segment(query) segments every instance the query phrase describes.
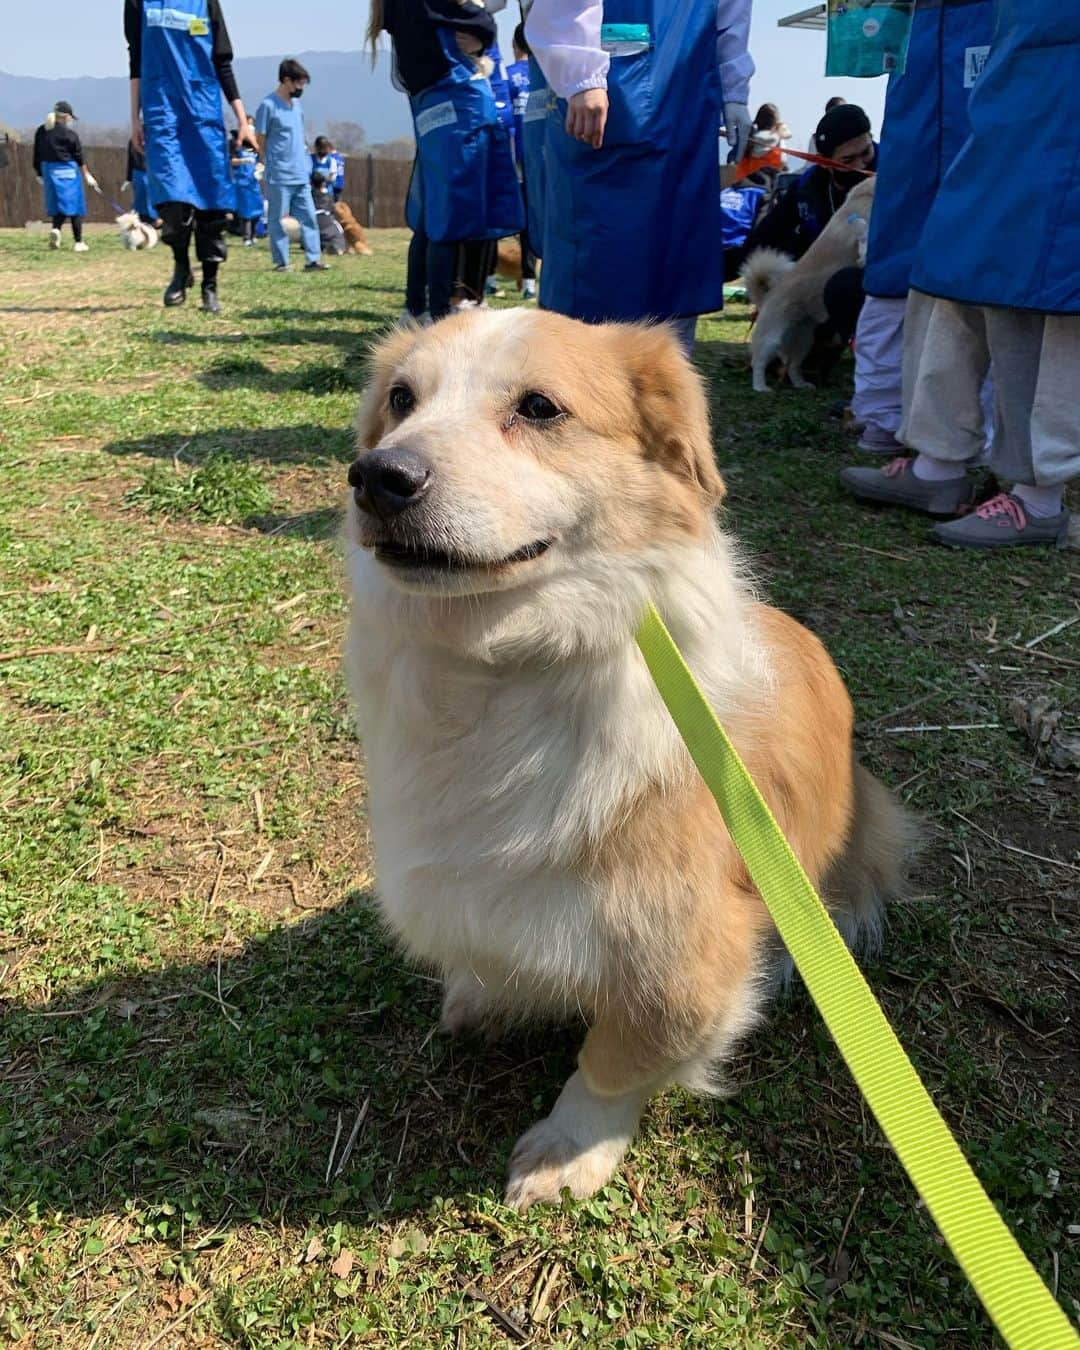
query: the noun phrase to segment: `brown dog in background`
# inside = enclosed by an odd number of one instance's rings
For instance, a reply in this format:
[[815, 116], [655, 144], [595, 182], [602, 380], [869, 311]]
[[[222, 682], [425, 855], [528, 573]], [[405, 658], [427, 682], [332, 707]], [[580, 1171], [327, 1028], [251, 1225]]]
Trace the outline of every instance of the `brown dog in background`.
[[367, 242], [365, 231], [359, 224], [347, 203], [340, 201], [335, 202], [333, 209], [335, 216], [342, 226], [347, 242], [349, 251], [362, 255], [371, 256], [372, 251]]

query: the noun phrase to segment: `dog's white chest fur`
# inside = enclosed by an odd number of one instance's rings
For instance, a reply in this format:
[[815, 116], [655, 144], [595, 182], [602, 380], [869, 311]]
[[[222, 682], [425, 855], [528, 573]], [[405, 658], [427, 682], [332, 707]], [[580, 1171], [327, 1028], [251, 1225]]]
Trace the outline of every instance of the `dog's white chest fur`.
[[595, 653], [557, 662], [536, 659], [491, 665], [416, 634], [373, 560], [357, 552], [350, 561], [354, 601], [349, 655], [350, 683], [368, 770], [370, 820], [377, 859], [379, 904], [389, 923], [415, 955], [447, 969], [501, 970], [542, 997], [577, 997], [594, 983], [606, 960], [605, 936], [582, 859], [617, 823], [637, 793], [684, 772], [677, 737], [633, 642], [630, 624], [623, 642], [601, 656]]

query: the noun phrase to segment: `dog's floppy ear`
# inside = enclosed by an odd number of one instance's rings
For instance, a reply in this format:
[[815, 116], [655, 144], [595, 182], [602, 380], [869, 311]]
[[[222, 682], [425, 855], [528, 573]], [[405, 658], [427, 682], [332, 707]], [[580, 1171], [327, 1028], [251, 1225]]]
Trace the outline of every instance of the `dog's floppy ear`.
[[384, 435], [387, 393], [395, 371], [411, 348], [421, 330], [416, 326], [403, 324], [394, 328], [373, 348], [369, 358], [369, 380], [354, 424], [360, 448], [373, 449]]
[[633, 387], [635, 405], [640, 421], [640, 439], [647, 455], [698, 489], [709, 507], [716, 507], [727, 492], [716, 465], [711, 443], [707, 403], [702, 380], [681, 350], [671, 330], [665, 325], [647, 326], [629, 325], [615, 327]]

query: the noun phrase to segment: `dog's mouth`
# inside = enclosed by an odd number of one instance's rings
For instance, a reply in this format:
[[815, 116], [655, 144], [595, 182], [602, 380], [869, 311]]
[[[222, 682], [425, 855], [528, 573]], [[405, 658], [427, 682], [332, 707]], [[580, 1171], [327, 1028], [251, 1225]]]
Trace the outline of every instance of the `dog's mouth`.
[[415, 546], [390, 540], [377, 543], [374, 547], [375, 557], [379, 562], [402, 571], [420, 571], [450, 573], [485, 571], [489, 572], [534, 560], [548, 551], [554, 541], [550, 539], [541, 539], [525, 546], [508, 555], [498, 559], [484, 559], [465, 556], [423, 546]]

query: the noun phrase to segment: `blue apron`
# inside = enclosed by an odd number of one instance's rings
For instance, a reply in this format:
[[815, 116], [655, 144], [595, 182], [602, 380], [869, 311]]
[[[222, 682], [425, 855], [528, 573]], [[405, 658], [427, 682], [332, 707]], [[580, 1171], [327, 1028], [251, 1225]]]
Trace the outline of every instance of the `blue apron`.
[[886, 96], [879, 166], [870, 229], [865, 284], [868, 295], [900, 299], [907, 294], [912, 264], [918, 240], [943, 177], [968, 135], [967, 103], [971, 89], [988, 54], [993, 24], [993, 0], [918, 0], [909, 37], [906, 67], [891, 76]]
[[255, 219], [261, 217], [263, 206], [263, 195], [255, 174], [258, 161], [258, 154], [247, 146], [236, 148], [233, 157], [238, 158], [242, 161], [239, 165], [233, 165], [233, 179], [237, 196], [236, 214], [241, 220]]
[[721, 244], [724, 249], [737, 248], [745, 242], [753, 227], [765, 190], [759, 187], [728, 187], [721, 192], [722, 227]]
[[945, 177], [923, 231], [910, 278], [913, 289], [961, 302], [1059, 314], [1080, 314], [1080, 169], [1076, 114], [1080, 84], [1080, 3], [1050, 5], [1032, 0], [996, 0], [997, 19], [991, 49], [968, 104], [971, 133]]
[[515, 161], [520, 173], [522, 168], [523, 156], [523, 135], [524, 117], [528, 101], [530, 89], [529, 61], [523, 59], [508, 66], [506, 70], [510, 90], [513, 119], [513, 149]]
[[546, 179], [540, 247], [544, 261], [540, 294], [541, 306], [587, 321], [662, 319], [695, 315], [721, 308], [723, 301], [722, 223], [718, 140], [722, 103], [716, 52], [716, 4], [698, 0], [605, 0], [602, 39], [611, 56], [608, 84], [609, 109], [603, 147], [596, 151], [565, 132], [566, 102], [558, 99], [546, 122]]
[[337, 166], [335, 157], [331, 154], [320, 156], [313, 153], [310, 157], [312, 174], [317, 172], [323, 175], [328, 186], [333, 188], [337, 174]]
[[132, 169], [131, 182], [133, 198], [133, 208], [140, 217], [153, 221], [156, 217], [156, 213], [153, 209], [149, 198], [147, 170], [139, 169]]
[[510, 135], [499, 117], [491, 84], [459, 50], [449, 30], [440, 24], [437, 34], [451, 68], [443, 78], [410, 99], [416, 132], [417, 153], [406, 208], [408, 224], [415, 230], [422, 224], [429, 239], [438, 242], [499, 238], [522, 230], [524, 213], [510, 147]]
[[522, 114], [522, 125], [519, 155], [523, 173], [527, 211], [527, 229], [530, 247], [537, 257], [542, 257], [543, 243], [543, 218], [546, 195], [546, 153], [547, 121], [554, 97], [535, 58], [530, 56], [528, 60], [529, 91]]
[[59, 215], [82, 216], [86, 215], [86, 206], [82, 170], [75, 162], [46, 162], [42, 163], [42, 175], [44, 182], [46, 215], [51, 218]]
[[512, 136], [514, 118], [513, 97], [506, 68], [502, 60], [497, 44], [493, 44], [485, 54], [493, 63], [493, 71], [489, 78], [495, 100], [496, 108], [500, 121]]
[[221, 106], [221, 91], [212, 60], [212, 41], [207, 0], [144, 0], [141, 69], [141, 100], [145, 133], [150, 202], [156, 207], [167, 201], [183, 202], [205, 211], [235, 211], [236, 196], [229, 170], [229, 153]]

